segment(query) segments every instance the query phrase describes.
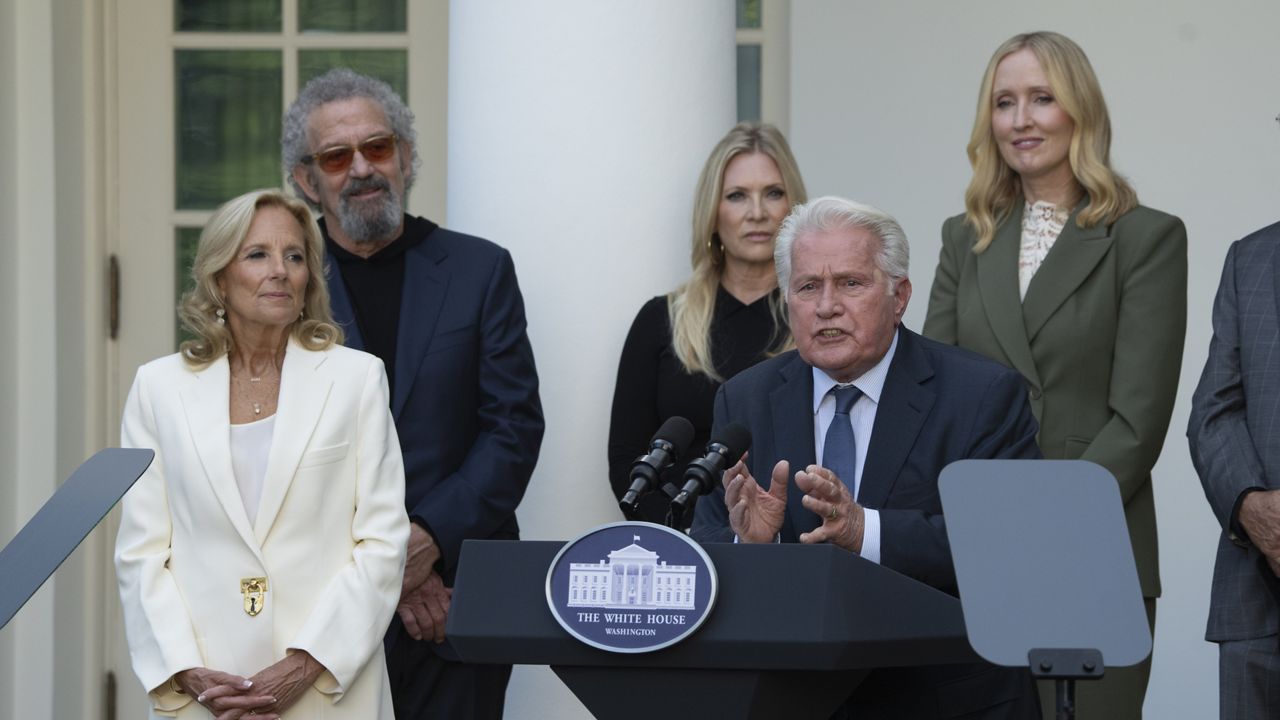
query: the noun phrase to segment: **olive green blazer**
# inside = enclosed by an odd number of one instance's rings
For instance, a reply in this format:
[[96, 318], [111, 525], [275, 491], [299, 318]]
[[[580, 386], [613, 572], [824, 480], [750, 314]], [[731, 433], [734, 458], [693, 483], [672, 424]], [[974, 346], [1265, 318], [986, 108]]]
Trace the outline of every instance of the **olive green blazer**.
[[1178, 384], [1186, 325], [1187, 243], [1185, 227], [1178, 218], [1140, 205], [1109, 226], [1080, 227], [1075, 221], [1084, 201], [1073, 213], [1020, 301], [1018, 275], [1022, 212], [1021, 204], [999, 225], [992, 244], [980, 255], [971, 251], [976, 236], [961, 214], [944, 221], [941, 255], [930, 297], [924, 335], [991, 357], [1019, 371], [1026, 381], [1032, 409], [1040, 424], [1039, 444], [1046, 459], [1088, 459], [1108, 469], [1118, 479], [1144, 597], [1160, 596], [1156, 523], [1150, 472], [1165, 440]]

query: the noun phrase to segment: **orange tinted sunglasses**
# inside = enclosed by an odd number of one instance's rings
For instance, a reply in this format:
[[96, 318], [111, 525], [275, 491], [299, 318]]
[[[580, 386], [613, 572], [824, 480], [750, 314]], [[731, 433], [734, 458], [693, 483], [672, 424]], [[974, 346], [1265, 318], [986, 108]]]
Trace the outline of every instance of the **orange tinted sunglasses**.
[[398, 138], [395, 133], [370, 137], [355, 145], [334, 146], [304, 157], [302, 161], [307, 164], [314, 162], [326, 173], [344, 172], [351, 166], [356, 150], [370, 163], [386, 161], [394, 155]]

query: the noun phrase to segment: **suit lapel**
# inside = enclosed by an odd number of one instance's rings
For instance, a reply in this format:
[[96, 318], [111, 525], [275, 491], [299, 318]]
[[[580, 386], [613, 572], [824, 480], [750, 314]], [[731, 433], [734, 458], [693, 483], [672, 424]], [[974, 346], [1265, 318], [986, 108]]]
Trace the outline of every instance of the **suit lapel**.
[[398, 420], [409, 395], [421, 364], [430, 345], [448, 289], [449, 278], [440, 265], [447, 255], [429, 236], [405, 253], [405, 272], [397, 343], [392, 408], [393, 415]]
[[[783, 382], [771, 391], [770, 400], [773, 436], [777, 444], [776, 452], [778, 458], [790, 461], [790, 481], [795, 473], [816, 462], [813, 429], [813, 416], [812, 397], [813, 393], [812, 368], [794, 353], [792, 361], [779, 370]], [[788, 524], [795, 537], [816, 527], [818, 523], [818, 516], [801, 506], [802, 493], [792, 485], [788, 491], [788, 507], [783, 532], [787, 537]], [[772, 466], [759, 468], [757, 479], [768, 485]]]
[[978, 284], [984, 310], [990, 326], [1010, 365], [1038, 387], [1040, 383], [1023, 317], [1024, 307], [1019, 294], [1018, 270], [1021, 239], [1022, 210], [1020, 206], [1000, 224], [991, 245], [977, 257]]
[[330, 296], [331, 310], [335, 320], [344, 332], [344, 345], [359, 350], [366, 350], [354, 313], [341, 273], [337, 266], [331, 260], [326, 263], [326, 272], [327, 286]]
[[898, 345], [888, 371], [878, 407], [859, 488], [858, 503], [865, 506], [878, 509], [883, 507], [910, 451], [933, 406], [937, 394], [925, 384], [933, 375], [932, 366], [919, 344], [918, 336], [899, 325]]
[[1087, 201], [1087, 197], [1075, 209], [1030, 284], [1022, 306], [1026, 336], [1032, 341], [1049, 318], [1084, 281], [1110, 249], [1113, 241], [1106, 225], [1099, 224], [1087, 229], [1079, 227], [1077, 221], [1078, 213]]
[[319, 420], [332, 385], [332, 380], [318, 370], [327, 357], [326, 353], [307, 350], [290, 338], [283, 363], [275, 424], [257, 516], [253, 529], [258, 543], [264, 542], [273, 524], [296, 473], [299, 463]]
[[259, 552], [236, 482], [231, 462], [229, 404], [230, 381], [228, 359], [223, 356], [204, 369], [191, 374], [191, 381], [183, 386], [181, 392], [182, 402], [193, 444], [214, 493], [233, 526], [243, 540], [255, 553]]

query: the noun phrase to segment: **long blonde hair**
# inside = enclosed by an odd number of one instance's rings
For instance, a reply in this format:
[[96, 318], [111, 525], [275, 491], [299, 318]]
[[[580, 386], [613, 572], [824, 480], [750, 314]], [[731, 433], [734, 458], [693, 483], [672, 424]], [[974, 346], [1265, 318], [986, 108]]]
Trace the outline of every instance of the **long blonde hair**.
[[324, 275], [324, 245], [318, 226], [306, 204], [278, 189], [264, 189], [249, 192], [228, 201], [218, 208], [202, 230], [192, 268], [193, 289], [184, 294], [178, 305], [179, 319], [195, 337], [180, 344], [180, 353], [188, 365], [197, 369], [202, 368], [234, 349], [235, 340], [228, 326], [217, 321], [216, 310], [225, 308], [217, 283], [219, 275], [234, 259], [258, 210], [265, 207], [279, 207], [289, 212], [298, 222], [304, 233], [305, 261], [309, 275], [304, 297], [303, 317], [292, 325], [291, 336], [302, 345], [310, 350], [322, 350], [342, 341], [342, 332], [333, 320]]
[[[716, 232], [716, 227], [725, 169], [734, 156], [744, 153], [763, 153], [773, 160], [781, 174], [788, 201], [792, 206], [806, 202], [807, 196], [798, 167], [786, 140], [774, 125], [740, 122], [730, 130], [713, 149], [704, 166], [697, 185], [692, 222], [691, 277], [686, 283], [668, 295], [668, 312], [676, 356], [689, 374], [701, 373], [716, 381], [722, 380], [713, 364], [710, 333], [716, 295], [725, 265], [724, 251]], [[774, 336], [767, 354], [774, 355], [793, 347], [793, 342], [787, 323], [785, 307], [781, 300], [771, 296], [769, 301], [774, 320]]]
[[981, 253], [992, 242], [997, 227], [1014, 208], [1022, 193], [1019, 177], [1003, 160], [992, 130], [993, 85], [996, 68], [1006, 56], [1023, 49], [1030, 49], [1044, 70], [1056, 101], [1074, 123], [1068, 158], [1075, 179], [1088, 195], [1088, 203], [1077, 216], [1077, 224], [1086, 228], [1101, 223], [1110, 224], [1137, 205], [1136, 193], [1126, 180], [1111, 169], [1109, 153], [1111, 138], [1110, 120], [1103, 95], [1089, 60], [1079, 46], [1067, 37], [1053, 32], [1041, 31], [1016, 35], [1001, 45], [991, 57], [980, 86], [976, 116], [967, 150], [974, 173], [965, 194], [966, 221], [976, 230], [975, 253]]

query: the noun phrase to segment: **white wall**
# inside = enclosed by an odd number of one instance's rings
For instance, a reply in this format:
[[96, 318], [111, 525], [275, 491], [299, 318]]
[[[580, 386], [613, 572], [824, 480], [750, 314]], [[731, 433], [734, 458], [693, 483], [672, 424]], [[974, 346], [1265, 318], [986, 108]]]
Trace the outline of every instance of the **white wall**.
[[965, 152], [982, 72], [996, 46], [1017, 32], [1044, 29], [1059, 31], [1076, 40], [1089, 55], [1106, 94], [1113, 122], [1113, 162], [1135, 184], [1143, 203], [1181, 216], [1190, 236], [1189, 320], [1182, 377], [1170, 432], [1155, 474], [1164, 597], [1159, 601], [1152, 676], [1144, 715], [1154, 717], [1216, 717], [1216, 647], [1202, 641], [1217, 531], [1190, 462], [1185, 437], [1190, 396], [1202, 368], [1211, 331], [1209, 316], [1225, 251], [1230, 241], [1280, 218], [1280, 128], [1273, 119], [1280, 110], [1280, 59], [1275, 36], [1280, 24], [1280, 4], [1270, 0], [1231, 0], [1214, 4], [1184, 0], [1079, 1], [1072, 3], [1019, 2], [1011, 0], [903, 2], [807, 0], [792, 4], [791, 140], [811, 195], [839, 194], [869, 202], [899, 217], [912, 242], [914, 296], [905, 321], [917, 331], [922, 325], [940, 245], [939, 229], [945, 217], [961, 212], [969, 171]]

